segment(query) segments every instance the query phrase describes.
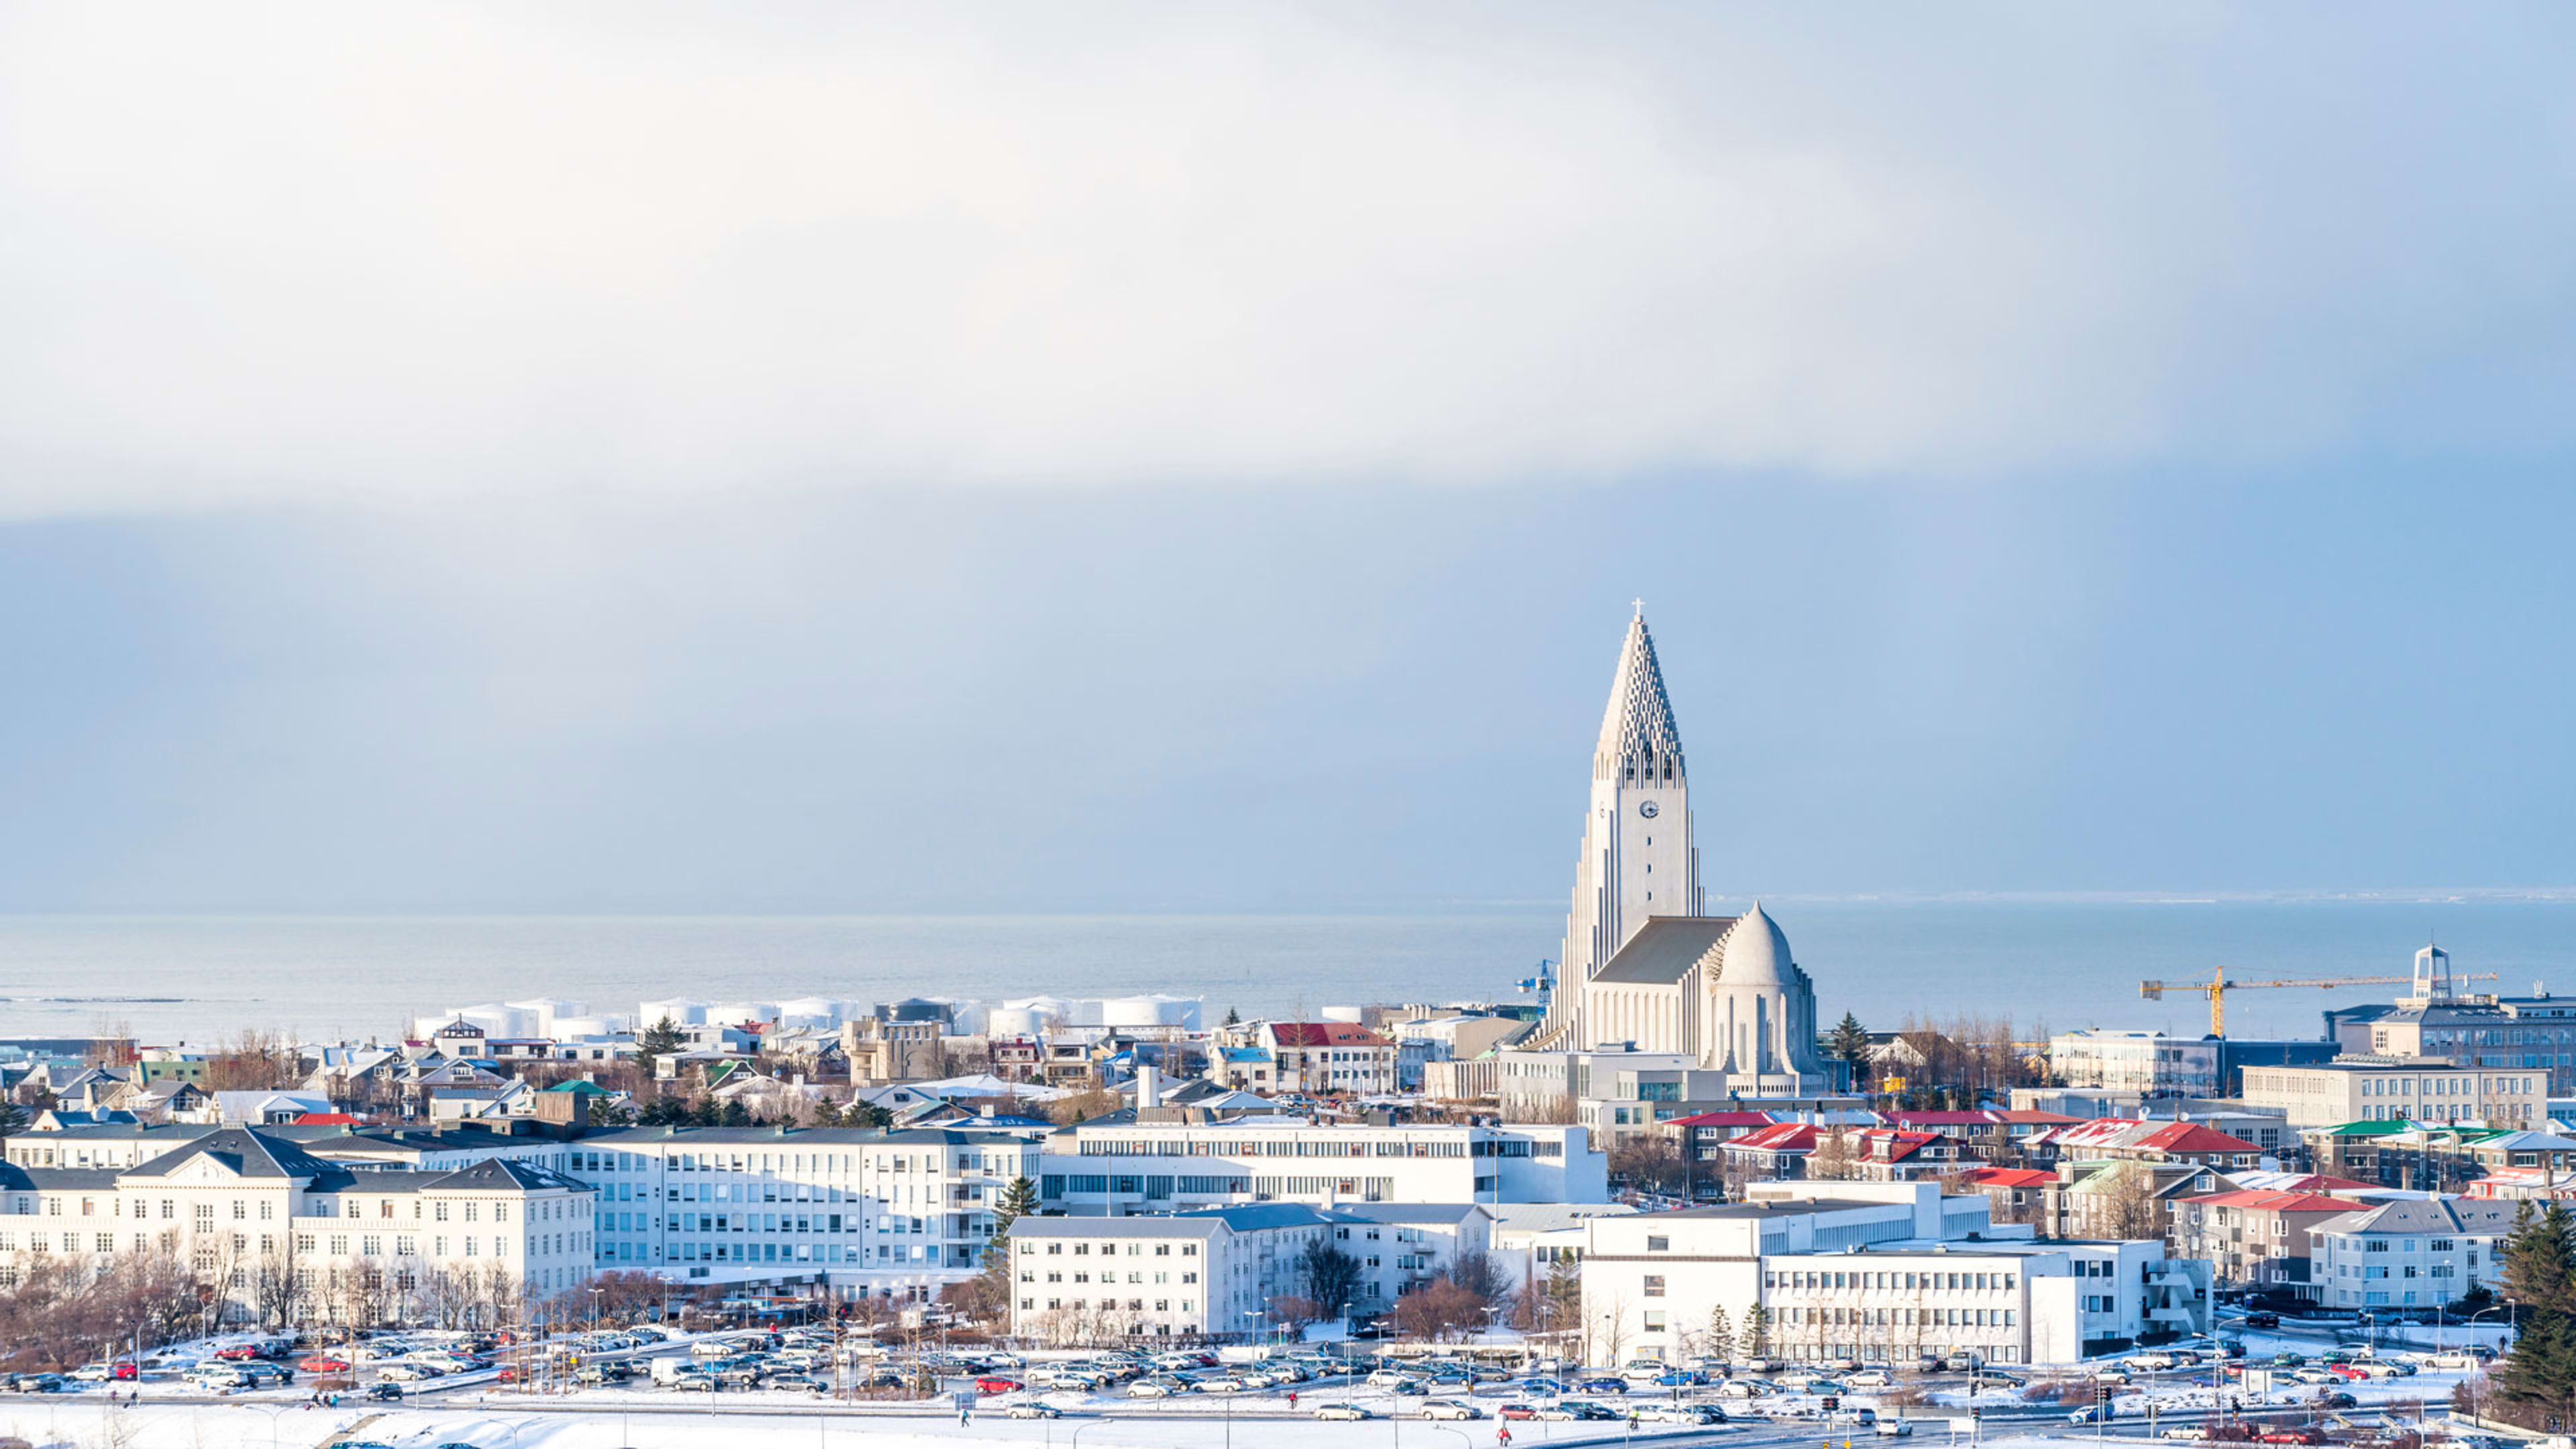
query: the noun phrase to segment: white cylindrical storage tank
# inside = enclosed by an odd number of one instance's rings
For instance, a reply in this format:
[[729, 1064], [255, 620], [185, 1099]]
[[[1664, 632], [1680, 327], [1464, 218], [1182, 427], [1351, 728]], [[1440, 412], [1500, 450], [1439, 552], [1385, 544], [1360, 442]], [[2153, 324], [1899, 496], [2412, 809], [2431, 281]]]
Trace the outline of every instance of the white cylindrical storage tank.
[[820, 997], [790, 999], [777, 1004], [777, 1020], [786, 1025], [804, 1027], [836, 1027], [842, 1022], [844, 1004]]
[[1106, 998], [1100, 1004], [1099, 1024], [1113, 1029], [1148, 1027], [1163, 1024], [1159, 999], [1149, 996]]
[[1157, 998], [1160, 1024], [1194, 1032], [1199, 1030], [1202, 1017], [1203, 998], [1187, 998], [1161, 996]]
[[1030, 1038], [1038, 1034], [1041, 1015], [1032, 1008], [1005, 1006], [990, 1008], [986, 1014], [985, 1035], [998, 1040]]
[[1327, 1006], [1320, 1011], [1319, 1020], [1336, 1023], [1359, 1024], [1364, 1020], [1364, 1008], [1357, 1006]]
[[683, 998], [639, 1002], [635, 1023], [638, 1031], [649, 1031], [666, 1017], [679, 1026], [702, 1025], [707, 1021], [707, 1005], [702, 1001]]
[[620, 1028], [607, 1017], [562, 1015], [554, 1018], [549, 1036], [556, 1040], [609, 1036]]
[[777, 1003], [756, 1001], [736, 1001], [709, 1005], [707, 1019], [710, 1023], [722, 1025], [738, 1025], [749, 1022], [775, 1022], [780, 1018]]

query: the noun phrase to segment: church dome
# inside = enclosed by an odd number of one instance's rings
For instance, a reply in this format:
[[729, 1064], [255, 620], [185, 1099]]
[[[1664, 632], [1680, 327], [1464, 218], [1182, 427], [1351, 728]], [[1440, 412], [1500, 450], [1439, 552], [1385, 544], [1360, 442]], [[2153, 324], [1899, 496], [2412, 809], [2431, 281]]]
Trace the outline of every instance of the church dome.
[[1726, 936], [1720, 961], [1719, 984], [1730, 987], [1749, 986], [1779, 986], [1787, 984], [1792, 968], [1791, 948], [1779, 928], [1757, 901]]

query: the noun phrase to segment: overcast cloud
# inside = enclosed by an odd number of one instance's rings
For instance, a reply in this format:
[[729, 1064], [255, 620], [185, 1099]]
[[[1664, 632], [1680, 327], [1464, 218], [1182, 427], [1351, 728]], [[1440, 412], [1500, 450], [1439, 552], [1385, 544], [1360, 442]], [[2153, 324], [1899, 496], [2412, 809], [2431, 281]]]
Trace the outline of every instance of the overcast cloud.
[[2245, 7], [767, 6], [231, 6], [12, 6], [0, 27], [0, 511], [20, 516], [349, 495], [436, 498], [474, 489], [677, 494], [939, 482], [1566, 481], [1706, 466], [1934, 480], [2163, 462], [2272, 461], [2360, 447], [2542, 454], [2569, 441], [2576, 113], [2564, 8]]

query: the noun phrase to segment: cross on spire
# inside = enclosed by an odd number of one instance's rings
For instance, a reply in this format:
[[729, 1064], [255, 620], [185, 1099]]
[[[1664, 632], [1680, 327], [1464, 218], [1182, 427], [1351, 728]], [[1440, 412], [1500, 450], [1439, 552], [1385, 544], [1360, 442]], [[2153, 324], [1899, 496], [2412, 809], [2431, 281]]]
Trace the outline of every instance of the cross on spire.
[[1635, 611], [1635, 617], [1642, 618], [1643, 604], [1642, 597], [1631, 600]]

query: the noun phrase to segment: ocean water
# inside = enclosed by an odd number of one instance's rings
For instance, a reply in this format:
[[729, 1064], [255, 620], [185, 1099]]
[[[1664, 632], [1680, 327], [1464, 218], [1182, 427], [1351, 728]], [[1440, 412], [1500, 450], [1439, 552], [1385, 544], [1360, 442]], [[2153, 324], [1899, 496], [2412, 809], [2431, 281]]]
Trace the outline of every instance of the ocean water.
[[[150, 1043], [205, 1042], [245, 1028], [285, 1028], [313, 1038], [393, 1036], [412, 1016], [479, 1002], [552, 996], [618, 1014], [660, 996], [724, 999], [1077, 996], [1162, 992], [1205, 997], [1212, 1021], [1227, 1009], [1278, 1014], [1367, 1001], [1524, 1000], [1515, 985], [1558, 946], [1561, 912], [1536, 910], [1449, 915], [1265, 916], [138, 918], [0, 916], [0, 1036], [78, 1036], [120, 1023]], [[2102, 903], [1802, 901], [1767, 902], [1814, 981], [1825, 1020], [1850, 1012], [1876, 1030], [1967, 1013], [2012, 1018], [2020, 1034], [2090, 1025], [2205, 1030], [2205, 998], [2139, 999], [2140, 978], [2405, 975], [2416, 947], [2437, 936], [2461, 971], [2496, 971], [2505, 992], [2576, 988], [2576, 902], [2515, 900]], [[2316, 1035], [2321, 1007], [2388, 998], [2396, 987], [2232, 991], [2228, 1022], [2235, 1035]]]

